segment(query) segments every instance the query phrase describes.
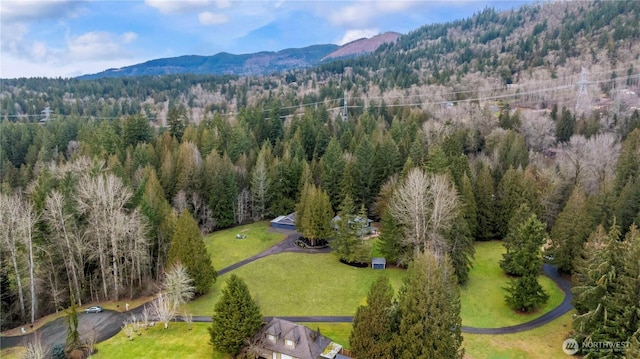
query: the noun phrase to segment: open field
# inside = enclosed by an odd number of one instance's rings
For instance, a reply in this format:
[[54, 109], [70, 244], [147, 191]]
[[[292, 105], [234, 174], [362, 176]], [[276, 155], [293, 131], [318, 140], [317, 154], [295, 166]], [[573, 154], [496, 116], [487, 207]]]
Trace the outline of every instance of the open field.
[[464, 339], [463, 344], [465, 351], [465, 359], [538, 359], [561, 358], [571, 358], [562, 352], [562, 344], [571, 330], [572, 316], [575, 311], [571, 311], [559, 318], [541, 327], [528, 331], [518, 333], [501, 335], [463, 334]]
[[[215, 269], [219, 270], [233, 264], [250, 257], [263, 251], [283, 240], [286, 236], [282, 234], [269, 231], [269, 222], [263, 221], [214, 232], [205, 237], [204, 241], [209, 252]], [[247, 236], [243, 239], [237, 239], [236, 234], [242, 234]]]
[[230, 357], [223, 354], [214, 352], [209, 342], [210, 335], [207, 329], [211, 323], [194, 323], [191, 332], [187, 328], [186, 323], [170, 323], [169, 328], [165, 330], [161, 324], [143, 331], [141, 335], [135, 337], [133, 341], [129, 341], [125, 334], [121, 332], [114, 337], [102, 343], [97, 344], [98, 352], [91, 358], [100, 359], [111, 359], [115, 358], [122, 359], [138, 358], [157, 359], [171, 358], [198, 359], [202, 358], [225, 359]]
[[[232, 272], [245, 280], [254, 298], [260, 305], [264, 316], [287, 316], [310, 315], [324, 316], [343, 315], [353, 315], [359, 305], [364, 303], [370, 287], [379, 276], [388, 276], [395, 290], [400, 288], [404, 274], [403, 270], [396, 269], [376, 270], [369, 268], [356, 268], [340, 263], [334, 254], [326, 254], [281, 253], [255, 261], [237, 269]], [[221, 288], [229, 274], [219, 277], [211, 292], [186, 305], [193, 315], [211, 315], [215, 304], [221, 295]]]
[[560, 304], [564, 298], [564, 294], [551, 279], [543, 275], [538, 276], [539, 282], [550, 297], [549, 301], [536, 312], [529, 314], [520, 314], [507, 307], [504, 298], [505, 292], [502, 288], [507, 286], [509, 279], [503, 272], [498, 263], [505, 250], [500, 241], [492, 241], [490, 242], [478, 242], [475, 246], [476, 251], [474, 265], [471, 271], [469, 280], [461, 290], [461, 313], [463, 325], [467, 326], [491, 328], [515, 325], [532, 320], [544, 314]]

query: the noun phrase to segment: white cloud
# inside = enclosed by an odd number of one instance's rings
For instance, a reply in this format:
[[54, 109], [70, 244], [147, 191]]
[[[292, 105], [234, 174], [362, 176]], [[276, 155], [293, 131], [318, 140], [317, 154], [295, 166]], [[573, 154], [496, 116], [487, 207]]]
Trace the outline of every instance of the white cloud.
[[216, 6], [220, 9], [225, 9], [231, 7], [231, 1], [229, 0], [219, 0], [215, 1]]
[[67, 0], [27, 1], [23, 0], [19, 1], [3, 0], [0, 4], [0, 16], [3, 22], [28, 21], [47, 19], [63, 18], [75, 16], [75, 12], [83, 3], [79, 1]]
[[186, 13], [197, 11], [204, 9], [211, 5], [211, 1], [207, 0], [145, 0], [145, 4], [151, 7], [158, 9], [161, 13], [165, 14]]
[[369, 38], [376, 35], [380, 33], [378, 29], [355, 29], [353, 30], [348, 30], [341, 39], [337, 41], [337, 45], [343, 45], [352, 41], [357, 40], [363, 38]]
[[207, 11], [203, 12], [198, 15], [199, 22], [203, 25], [218, 25], [223, 24], [228, 22], [228, 18], [224, 15]]
[[78, 36], [68, 37], [67, 42], [69, 56], [73, 59], [91, 60], [116, 59], [130, 56], [128, 51], [121, 46], [128, 40], [132, 40], [136, 35], [130, 32], [120, 35], [103, 31], [97, 31], [95, 32], [88, 32]]
[[31, 56], [37, 60], [40, 60], [45, 59], [49, 51], [48, 48], [44, 42], [36, 41], [31, 44], [30, 51]]
[[128, 44], [134, 41], [139, 36], [134, 32], [125, 32], [125, 33], [121, 35], [122, 42], [125, 44]]
[[36, 62], [30, 61], [21, 56], [4, 55], [0, 64], [0, 78], [39, 77], [73, 77], [85, 74], [96, 73], [109, 68], [118, 68], [149, 60], [141, 58], [121, 59], [115, 60], [111, 59], [103, 60], [85, 60]]
[[372, 0], [368, 1], [356, 1], [349, 5], [340, 8], [330, 13], [329, 18], [330, 22], [337, 26], [351, 26], [363, 27], [373, 25], [376, 18], [390, 15], [391, 14], [405, 11], [423, 2], [419, 1], [383, 1]]

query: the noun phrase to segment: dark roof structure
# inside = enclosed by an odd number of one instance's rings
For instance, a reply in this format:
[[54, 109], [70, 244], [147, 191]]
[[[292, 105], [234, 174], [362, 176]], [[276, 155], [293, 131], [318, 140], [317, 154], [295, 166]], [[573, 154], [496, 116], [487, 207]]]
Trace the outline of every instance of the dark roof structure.
[[262, 329], [258, 334], [259, 343], [259, 347], [266, 351], [280, 353], [296, 358], [305, 359], [334, 359], [338, 353], [342, 350], [342, 346], [333, 342], [328, 338], [323, 336], [319, 333], [306, 327], [292, 322], [277, 318], [272, 318]]
[[277, 224], [294, 226], [295, 225], [296, 213], [294, 212], [287, 215], [285, 215], [279, 216], [271, 221], [272, 224]]

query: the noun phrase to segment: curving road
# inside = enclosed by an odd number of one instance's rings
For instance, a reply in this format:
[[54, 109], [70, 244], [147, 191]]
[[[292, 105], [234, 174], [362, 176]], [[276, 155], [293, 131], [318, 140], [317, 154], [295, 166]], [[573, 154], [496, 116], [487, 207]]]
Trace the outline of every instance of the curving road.
[[[465, 333], [484, 334], [505, 334], [521, 332], [537, 328], [550, 322], [573, 309], [572, 304], [571, 282], [559, 274], [557, 268], [545, 263], [543, 270], [545, 275], [552, 279], [565, 294], [562, 303], [554, 309], [531, 321], [512, 326], [495, 328], [480, 328], [464, 326], [460, 329]], [[84, 333], [83, 340], [88, 335], [95, 335], [96, 343], [109, 339], [119, 332], [124, 321], [132, 314], [138, 315], [142, 313], [143, 305], [124, 313], [108, 310], [98, 314], [91, 314], [79, 313], [79, 322], [80, 332]], [[35, 333], [17, 336], [0, 336], [0, 349], [24, 345], [33, 339], [34, 335], [39, 335], [43, 345], [49, 347], [56, 343], [64, 343], [65, 341], [67, 327], [64, 318], [59, 318], [39, 328]], [[270, 255], [286, 252], [319, 253], [329, 253], [331, 248], [315, 249], [299, 248], [294, 241], [299, 238], [299, 234], [295, 233], [287, 236], [283, 241], [260, 253], [218, 271], [220, 276], [247, 264]], [[279, 318], [295, 322], [320, 322], [349, 323], [353, 321], [353, 316], [279, 316]], [[193, 316], [193, 322], [211, 322], [211, 316]], [[183, 321], [183, 317], [176, 317], [175, 321]], [[264, 319], [269, 320], [271, 316]]]

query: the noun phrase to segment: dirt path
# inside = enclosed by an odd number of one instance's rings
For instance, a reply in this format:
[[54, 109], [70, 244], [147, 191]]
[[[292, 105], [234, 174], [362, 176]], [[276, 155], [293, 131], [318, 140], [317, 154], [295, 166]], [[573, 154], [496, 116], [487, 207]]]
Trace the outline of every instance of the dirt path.
[[[543, 269], [545, 274], [556, 283], [565, 294], [563, 302], [558, 306], [542, 316], [528, 322], [512, 326], [496, 328], [480, 328], [464, 326], [460, 329], [465, 333], [486, 334], [507, 334], [530, 330], [544, 325], [565, 314], [573, 308], [571, 304], [572, 297], [570, 281], [559, 274], [556, 267], [546, 264]], [[79, 313], [80, 332], [89, 335], [94, 332], [98, 342], [106, 340], [117, 334], [120, 330], [123, 322], [132, 314], [138, 315], [142, 312], [144, 305], [123, 313], [107, 310], [102, 313], [91, 314]], [[291, 233], [283, 241], [260, 253], [218, 271], [219, 276], [257, 260], [268, 256], [285, 252], [314, 253], [330, 253], [330, 248], [315, 249], [301, 248], [294, 243], [299, 237], [299, 233]], [[50, 346], [56, 343], [64, 343], [67, 327], [64, 318], [58, 318], [39, 329], [35, 332], [41, 339], [44, 345]], [[353, 316], [282, 316], [283, 319], [298, 322], [320, 322], [349, 323], [353, 321]], [[23, 345], [33, 338], [34, 333], [18, 336], [0, 337], [0, 349]], [[211, 322], [211, 316], [193, 316], [193, 322]], [[176, 321], [182, 321], [182, 317], [176, 317]], [[272, 317], [265, 317], [266, 321]]]
[[268, 256], [285, 252], [293, 252], [315, 254], [331, 252], [331, 248], [328, 247], [319, 249], [301, 248], [295, 244], [296, 240], [300, 237], [299, 233], [290, 233], [284, 240], [262, 252], [229, 266], [218, 271], [218, 275], [222, 275], [254, 261]]

